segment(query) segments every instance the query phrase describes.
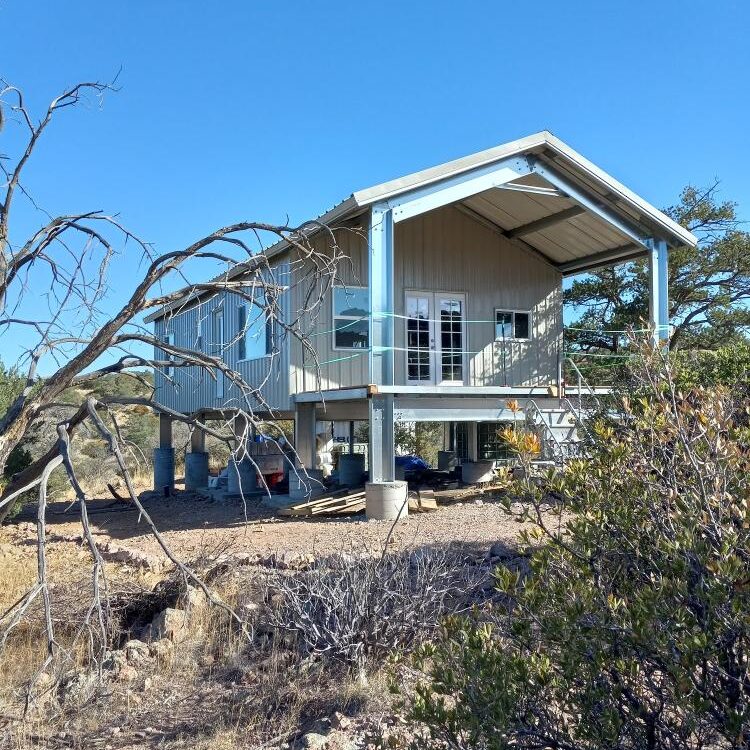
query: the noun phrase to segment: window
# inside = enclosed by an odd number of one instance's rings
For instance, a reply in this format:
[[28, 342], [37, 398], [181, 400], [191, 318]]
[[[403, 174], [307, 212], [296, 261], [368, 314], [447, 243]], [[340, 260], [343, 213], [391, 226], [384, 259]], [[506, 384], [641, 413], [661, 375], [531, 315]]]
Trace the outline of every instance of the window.
[[500, 437], [499, 433], [502, 429], [505, 423], [497, 422], [480, 422], [477, 426], [477, 455], [480, 460], [491, 460], [506, 459], [511, 457], [510, 451], [504, 440]]
[[333, 347], [339, 349], [365, 349], [369, 347], [369, 290], [365, 287], [333, 287]]
[[[174, 341], [174, 334], [166, 334], [161, 338], [162, 342], [168, 345], [173, 345]], [[165, 376], [172, 376], [174, 369], [172, 366], [168, 365], [164, 367], [164, 372]], [[170, 361], [174, 361], [174, 355], [168, 352], [164, 352], [166, 360]]]
[[530, 339], [531, 335], [531, 313], [527, 311], [511, 311], [495, 309], [495, 340], [518, 339]]
[[203, 351], [202, 319], [200, 309], [199, 307], [196, 318], [196, 329], [195, 342], [194, 349], [199, 352]]
[[467, 422], [452, 422], [450, 426], [451, 430], [450, 443], [459, 461], [463, 462], [469, 459], [469, 426]]
[[273, 352], [275, 343], [275, 329], [273, 317], [269, 315], [259, 306], [246, 304], [238, 307], [237, 312], [237, 334], [238, 360], [249, 360], [261, 358]]

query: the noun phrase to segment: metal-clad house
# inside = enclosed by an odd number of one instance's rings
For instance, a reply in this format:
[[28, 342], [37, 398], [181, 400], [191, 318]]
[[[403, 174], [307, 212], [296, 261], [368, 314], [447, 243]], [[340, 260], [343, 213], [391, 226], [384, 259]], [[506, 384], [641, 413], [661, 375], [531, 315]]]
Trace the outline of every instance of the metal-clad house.
[[[658, 337], [668, 333], [667, 268], [669, 248], [697, 243], [694, 236], [546, 131], [357, 192], [317, 220], [335, 230], [337, 243], [351, 260], [340, 269], [341, 285], [330, 292], [308, 330], [317, 355], [312, 359], [297, 340], [285, 340], [280, 357], [265, 356], [273, 333], [259, 323], [248, 327], [240, 299], [230, 293], [174, 305], [151, 316], [158, 339], [218, 353], [251, 384], [262, 383], [263, 400], [279, 416], [296, 418], [296, 449], [307, 467], [314, 467], [315, 423], [320, 420], [370, 420], [370, 475], [376, 482], [394, 480], [393, 421], [443, 421], [459, 425], [469, 459], [477, 458], [481, 427], [516, 417], [504, 407], [507, 397], [516, 397], [523, 409], [539, 411], [560, 405], [562, 342], [562, 278], [646, 255], [651, 261], [651, 323]], [[211, 412], [230, 407], [236, 395], [221, 382], [189, 369], [174, 368], [167, 379], [157, 372], [157, 400], [182, 412]], [[295, 249], [281, 241], [265, 251], [281, 277], [305, 272], [293, 262]], [[290, 293], [283, 299], [289, 316], [302, 305], [300, 286], [290, 282]], [[322, 252], [331, 241], [330, 232], [320, 231], [311, 239]]]

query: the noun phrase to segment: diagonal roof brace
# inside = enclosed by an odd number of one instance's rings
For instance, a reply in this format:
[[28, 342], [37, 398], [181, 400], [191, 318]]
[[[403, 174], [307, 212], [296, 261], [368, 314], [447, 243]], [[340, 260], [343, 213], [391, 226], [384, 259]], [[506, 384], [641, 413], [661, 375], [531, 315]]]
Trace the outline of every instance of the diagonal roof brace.
[[520, 237], [546, 229], [556, 224], [584, 213], [585, 209], [581, 206], [576, 205], [542, 218], [527, 223], [511, 229], [507, 231], [507, 236], [512, 237]]
[[556, 187], [565, 192], [569, 198], [592, 213], [598, 216], [624, 235], [633, 242], [645, 249], [649, 249], [648, 238], [644, 236], [630, 223], [610, 209], [597, 201], [552, 167], [545, 164], [533, 156], [529, 156], [528, 161], [531, 171], [537, 174]]

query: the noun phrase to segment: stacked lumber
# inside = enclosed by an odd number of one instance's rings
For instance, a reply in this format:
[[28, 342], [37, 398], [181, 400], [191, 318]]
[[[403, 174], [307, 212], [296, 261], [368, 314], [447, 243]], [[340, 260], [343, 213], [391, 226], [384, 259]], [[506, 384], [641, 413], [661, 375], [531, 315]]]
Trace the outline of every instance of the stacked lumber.
[[[281, 509], [277, 513], [282, 516], [295, 517], [345, 515], [359, 513], [365, 509], [365, 491], [361, 489], [354, 491], [342, 489], [311, 500]], [[438, 506], [433, 491], [424, 489], [414, 493], [410, 493], [409, 502], [409, 512], [429, 512], [437, 510]]]
[[325, 515], [342, 515], [358, 513], [365, 509], [365, 490], [351, 492], [345, 489], [305, 502], [278, 510], [278, 515], [295, 517]]

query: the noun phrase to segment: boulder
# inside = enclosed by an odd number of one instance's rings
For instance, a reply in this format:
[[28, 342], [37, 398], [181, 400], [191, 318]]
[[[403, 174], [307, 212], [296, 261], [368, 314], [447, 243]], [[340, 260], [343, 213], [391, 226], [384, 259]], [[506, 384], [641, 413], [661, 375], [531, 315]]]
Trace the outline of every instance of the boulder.
[[127, 642], [122, 649], [125, 653], [126, 658], [128, 662], [138, 664], [148, 660], [150, 657], [150, 653], [149, 646], [141, 640], [134, 639]]
[[187, 639], [190, 634], [187, 613], [183, 610], [169, 607], [164, 610], [155, 616], [151, 624], [152, 628], [152, 638], [157, 641], [164, 639], [168, 639], [175, 643], [179, 643]]
[[155, 640], [150, 645], [150, 653], [152, 657], [163, 662], [167, 662], [171, 661], [174, 655], [174, 646], [173, 642], [167, 639]]
[[308, 732], [301, 739], [301, 745], [303, 748], [307, 748], [311, 750], [319, 748], [324, 748], [328, 743], [328, 738], [324, 735], [314, 732]]
[[181, 598], [181, 604], [186, 610], [190, 611], [203, 609], [209, 602], [208, 598], [202, 589], [188, 585], [186, 593]]

